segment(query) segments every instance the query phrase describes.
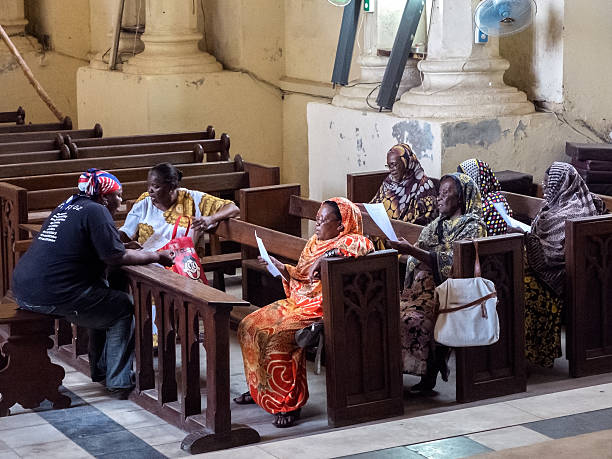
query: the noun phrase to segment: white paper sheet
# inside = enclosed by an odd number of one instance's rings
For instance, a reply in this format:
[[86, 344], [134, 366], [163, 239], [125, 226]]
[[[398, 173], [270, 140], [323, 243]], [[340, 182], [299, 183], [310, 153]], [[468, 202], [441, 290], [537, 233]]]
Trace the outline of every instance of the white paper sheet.
[[371, 204], [373, 203], [363, 203], [364, 207], [372, 219], [380, 228], [389, 240], [394, 241], [399, 241], [392, 226], [389, 218], [383, 204], [379, 203]]
[[519, 221], [509, 216], [506, 211], [503, 203], [498, 202], [492, 204], [507, 224], [512, 227], [521, 229], [526, 232], [530, 232], [532, 227]]
[[261, 238], [258, 237], [255, 230], [255, 238], [259, 249], [260, 255], [266, 262], [268, 271], [275, 277], [280, 276], [286, 281], [287, 281], [278, 269], [272, 262], [266, 249]]

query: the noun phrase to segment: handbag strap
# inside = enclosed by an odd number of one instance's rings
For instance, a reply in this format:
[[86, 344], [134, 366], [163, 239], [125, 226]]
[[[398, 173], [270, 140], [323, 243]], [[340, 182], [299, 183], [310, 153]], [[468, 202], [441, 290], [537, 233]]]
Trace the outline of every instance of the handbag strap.
[[478, 245], [478, 241], [474, 240], [473, 243], [474, 243], [475, 251], [475, 258], [474, 273], [474, 277], [481, 277], [481, 269], [479, 255]]
[[[176, 220], [173, 230], [171, 239], [175, 239], [180, 221], [183, 216], [179, 216]], [[191, 218], [186, 216], [184, 217], [188, 219], [187, 229], [186, 227], [185, 237], [186, 236], [187, 236], [189, 232], [191, 223]]]
[[489, 299], [494, 298], [498, 295], [495, 291], [488, 294], [467, 304], [460, 306], [452, 308], [438, 310], [438, 314], [442, 314], [449, 313], [457, 311], [480, 304], [482, 311], [482, 317], [487, 319], [488, 315], [486, 311], [485, 302]]

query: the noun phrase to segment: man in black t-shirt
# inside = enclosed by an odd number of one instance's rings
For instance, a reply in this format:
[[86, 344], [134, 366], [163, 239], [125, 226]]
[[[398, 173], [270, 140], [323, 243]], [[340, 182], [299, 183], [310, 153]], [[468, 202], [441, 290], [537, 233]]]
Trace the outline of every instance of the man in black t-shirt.
[[105, 278], [106, 266], [158, 263], [168, 266], [172, 265], [172, 259], [168, 252], [148, 252], [124, 248], [112, 217], [121, 203], [121, 183], [111, 174], [95, 169], [90, 169], [79, 178], [80, 193], [71, 197], [57, 207], [45, 221], [40, 232], [28, 250], [21, 258], [14, 271], [12, 288], [17, 302], [21, 308], [36, 312], [63, 316], [72, 323], [89, 328], [89, 356], [92, 381], [106, 380], [107, 389], [126, 395], [133, 387], [132, 371], [134, 344], [133, 339], [133, 301], [127, 293], [110, 288]]

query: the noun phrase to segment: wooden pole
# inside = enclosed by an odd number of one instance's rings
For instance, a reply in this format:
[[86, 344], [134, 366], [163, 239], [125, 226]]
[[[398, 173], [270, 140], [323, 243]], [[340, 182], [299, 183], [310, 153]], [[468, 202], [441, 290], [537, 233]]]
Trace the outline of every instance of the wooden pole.
[[125, 0], [119, 0], [118, 13], [116, 18], [116, 22], [113, 35], [113, 43], [110, 56], [108, 68], [110, 70], [115, 70], [116, 67], [120, 37], [122, 22]]
[[2, 39], [6, 44], [9, 50], [19, 64], [30, 83], [35, 89], [41, 98], [57, 118], [59, 121], [63, 121], [65, 117], [54, 104], [47, 93], [34, 76], [26, 62], [25, 62], [5, 31], [0, 24], [0, 35]]

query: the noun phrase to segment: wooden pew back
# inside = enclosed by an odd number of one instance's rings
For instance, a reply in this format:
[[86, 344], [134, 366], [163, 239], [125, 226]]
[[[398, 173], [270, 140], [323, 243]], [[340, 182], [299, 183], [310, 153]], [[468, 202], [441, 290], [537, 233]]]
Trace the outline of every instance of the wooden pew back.
[[567, 280], [566, 289], [566, 304], [568, 315], [567, 340], [567, 355], [570, 365], [570, 376], [577, 377], [612, 372], [612, 214], [592, 217], [566, 220], [565, 229], [566, 237], [565, 252]]
[[63, 136], [67, 146], [73, 143], [78, 147], [86, 147], [135, 144], [165, 142], [186, 141], [215, 139], [215, 130], [210, 124], [205, 131], [173, 133], [153, 134], [125, 136], [119, 136], [98, 138], [82, 139], [72, 139], [69, 134]]
[[25, 113], [24, 109], [20, 106], [15, 112], [0, 112], [0, 123], [14, 123], [18, 125], [24, 124], [25, 120]]
[[47, 131], [72, 130], [73, 125], [70, 117], [65, 117], [62, 122], [54, 123], [25, 124], [20, 124], [5, 126], [0, 126], [0, 134], [15, 133], [27, 133]]
[[[42, 140], [51, 140], [55, 139], [58, 133], [58, 130], [50, 130], [52, 131], [29, 132], [7, 133], [0, 134], [0, 143], [13, 142], [24, 142]], [[89, 129], [65, 131], [63, 133], [69, 133], [72, 138], [83, 138], [102, 137], [103, 133], [102, 127], [96, 123], [93, 129]]]
[[[482, 273], [483, 277], [494, 281], [498, 296], [497, 310], [500, 324], [500, 340], [491, 346], [456, 348], [457, 368], [457, 402], [467, 402], [526, 391], [526, 380], [524, 340], [525, 329], [524, 306], [523, 236], [518, 233], [477, 239]], [[454, 243], [453, 277], [466, 278], [474, 276], [475, 249], [472, 241], [459, 241]]]

